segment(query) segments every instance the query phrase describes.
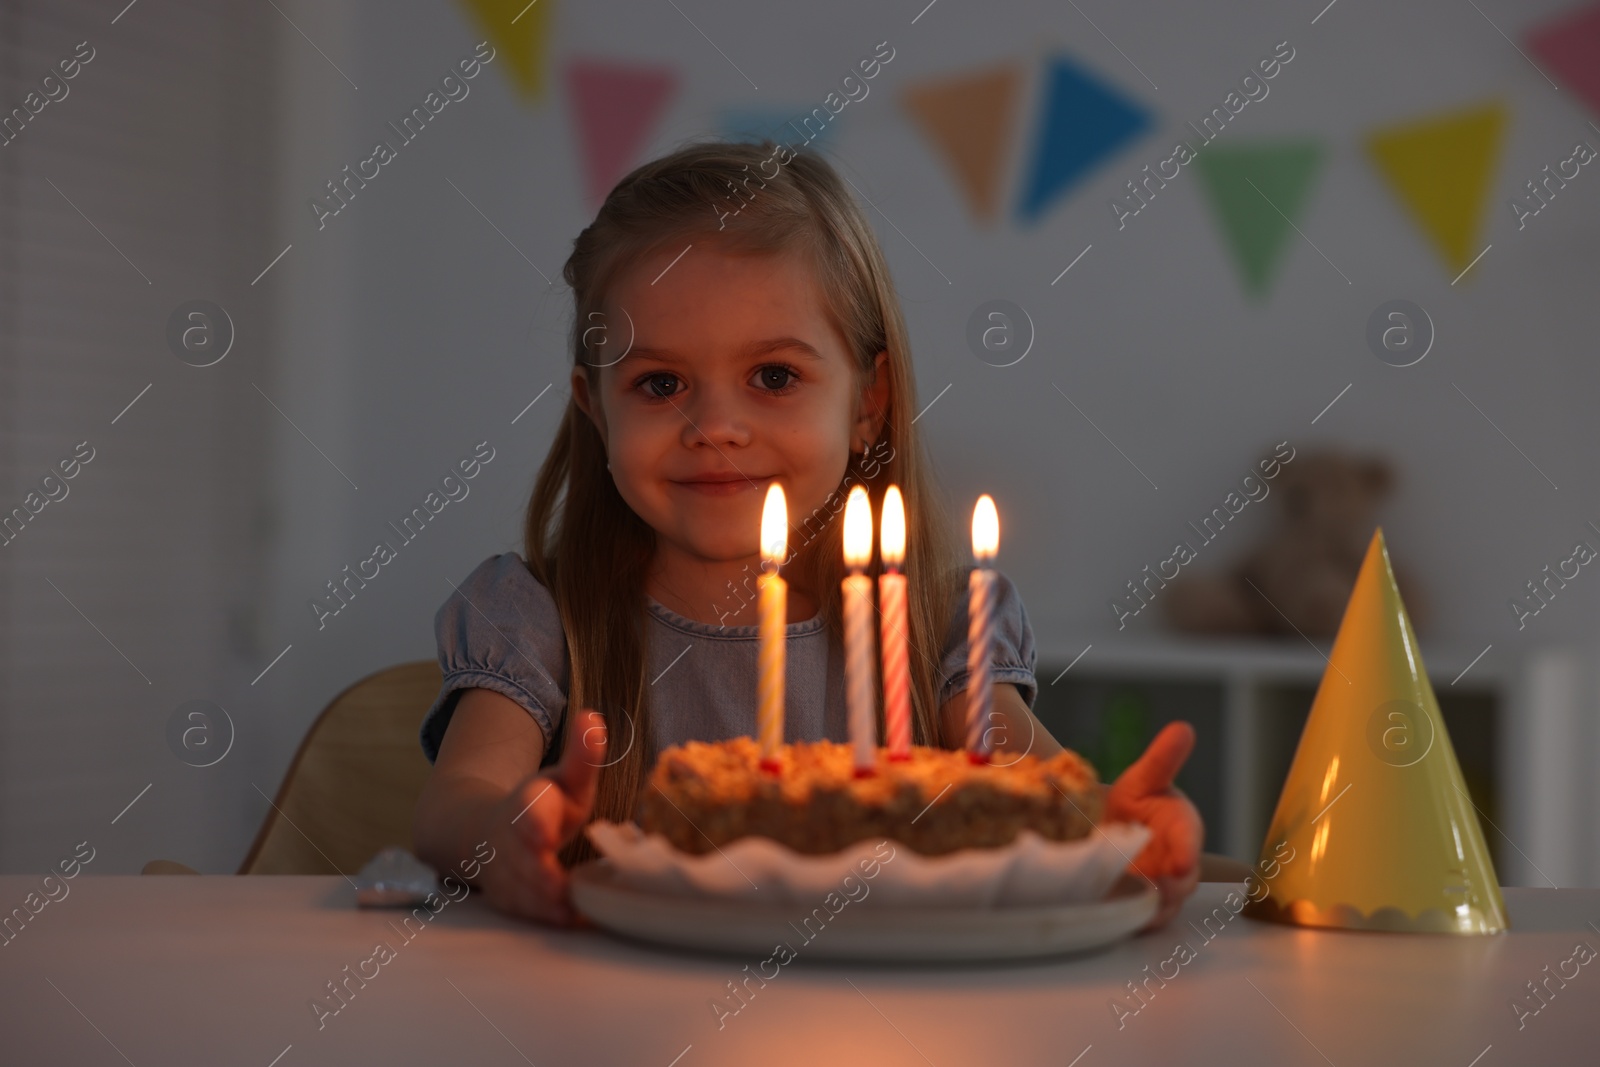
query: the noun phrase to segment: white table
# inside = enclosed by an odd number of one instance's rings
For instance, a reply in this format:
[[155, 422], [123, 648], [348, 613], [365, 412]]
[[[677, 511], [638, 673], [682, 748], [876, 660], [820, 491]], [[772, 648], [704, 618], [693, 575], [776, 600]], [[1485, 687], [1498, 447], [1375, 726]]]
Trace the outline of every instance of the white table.
[[[1515, 932], [1495, 938], [1318, 932], [1234, 919], [1207, 941], [1188, 924], [1220, 904], [1228, 885], [1204, 884], [1174, 924], [1096, 955], [1023, 965], [920, 968], [825, 964], [799, 955], [719, 1029], [710, 1005], [752, 960], [687, 955], [628, 944], [594, 931], [555, 931], [506, 920], [472, 897], [447, 907], [407, 944], [390, 925], [396, 914], [356, 910], [351, 886], [337, 877], [97, 877], [84, 873], [0, 949], [0, 1063], [97, 1065], [514, 1064], [875, 1064], [1029, 1064], [1430, 1065], [1574, 1064], [1600, 1062], [1600, 959], [1585, 965], [1520, 1031], [1510, 1003], [1549, 965], [1554, 972], [1581, 941], [1600, 951], [1600, 890], [1505, 890]], [[308, 1002], [348, 964], [354, 971], [382, 939], [396, 954], [321, 1030]], [[1120, 1029], [1109, 1002], [1162, 961], [1183, 938], [1197, 954]], [[0, 908], [21, 904], [39, 878], [0, 877]]]

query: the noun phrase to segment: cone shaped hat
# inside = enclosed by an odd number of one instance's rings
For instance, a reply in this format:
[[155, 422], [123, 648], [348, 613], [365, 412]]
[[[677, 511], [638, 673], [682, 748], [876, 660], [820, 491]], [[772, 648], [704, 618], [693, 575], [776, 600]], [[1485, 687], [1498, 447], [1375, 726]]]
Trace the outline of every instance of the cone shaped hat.
[[1319, 927], [1471, 934], [1497, 933], [1509, 928], [1498, 882], [1398, 589], [1380, 528], [1368, 548], [1261, 852], [1263, 894], [1253, 891], [1244, 913], [1262, 919]]

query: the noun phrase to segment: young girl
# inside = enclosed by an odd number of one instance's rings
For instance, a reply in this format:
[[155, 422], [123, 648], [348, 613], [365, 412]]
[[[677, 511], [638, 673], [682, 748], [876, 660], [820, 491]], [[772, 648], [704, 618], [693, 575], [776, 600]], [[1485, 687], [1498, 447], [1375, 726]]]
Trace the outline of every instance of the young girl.
[[[966, 738], [966, 560], [958, 553], [913, 424], [917, 407], [907, 333], [882, 252], [862, 213], [831, 166], [816, 156], [769, 144], [698, 143], [640, 167], [622, 180], [578, 239], [562, 273], [574, 296], [572, 395], [528, 505], [523, 556], [501, 554], [477, 566], [435, 616], [444, 687], [421, 727], [422, 748], [435, 765], [417, 807], [414, 837], [421, 858], [452, 870], [484, 840], [496, 850], [477, 881], [491, 903], [506, 912], [554, 923], [572, 922], [565, 868], [593, 852], [580, 829], [593, 817], [627, 821], [659, 750], [675, 743], [755, 734], [758, 636], [753, 595], [761, 508], [769, 483], [782, 485], [790, 514], [785, 740], [847, 739], [841, 648], [842, 505], [852, 485], [864, 484], [878, 515], [884, 489], [897, 484], [905, 497], [914, 744], [961, 748]], [[1170, 785], [1195, 739], [1188, 724], [1172, 724], [1107, 792], [1108, 817], [1146, 822], [1155, 833], [1135, 865], [1163, 890], [1162, 923], [1197, 882], [1201, 824], [1194, 807]], [[1062, 750], [1029, 710], [1036, 695], [1034, 638], [1018, 591], [998, 576], [992, 673], [998, 762]]]

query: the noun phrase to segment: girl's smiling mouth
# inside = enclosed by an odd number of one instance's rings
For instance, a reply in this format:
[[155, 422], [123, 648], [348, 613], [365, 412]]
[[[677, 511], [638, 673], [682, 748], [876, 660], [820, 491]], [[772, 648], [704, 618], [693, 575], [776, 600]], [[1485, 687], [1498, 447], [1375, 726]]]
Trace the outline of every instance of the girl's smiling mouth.
[[751, 490], [764, 489], [774, 476], [748, 476], [735, 471], [702, 474], [692, 479], [678, 480], [670, 480], [672, 485], [701, 494], [715, 496], [728, 496]]

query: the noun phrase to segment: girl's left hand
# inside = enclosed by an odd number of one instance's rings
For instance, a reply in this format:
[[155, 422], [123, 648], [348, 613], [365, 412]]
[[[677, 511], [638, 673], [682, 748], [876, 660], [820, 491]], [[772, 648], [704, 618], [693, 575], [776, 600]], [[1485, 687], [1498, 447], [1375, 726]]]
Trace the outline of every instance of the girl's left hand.
[[1187, 722], [1171, 722], [1160, 731], [1137, 761], [1130, 765], [1109, 788], [1106, 795], [1105, 816], [1108, 821], [1142, 822], [1152, 830], [1151, 838], [1133, 862], [1134, 869], [1152, 881], [1161, 893], [1160, 909], [1144, 930], [1156, 929], [1177, 914], [1185, 898], [1196, 889], [1199, 878], [1199, 858], [1203, 840], [1203, 823], [1195, 806], [1171, 784], [1195, 745], [1195, 731]]

